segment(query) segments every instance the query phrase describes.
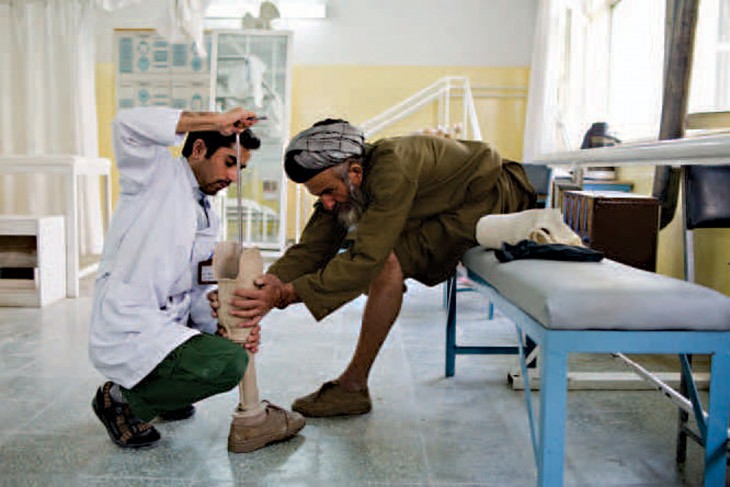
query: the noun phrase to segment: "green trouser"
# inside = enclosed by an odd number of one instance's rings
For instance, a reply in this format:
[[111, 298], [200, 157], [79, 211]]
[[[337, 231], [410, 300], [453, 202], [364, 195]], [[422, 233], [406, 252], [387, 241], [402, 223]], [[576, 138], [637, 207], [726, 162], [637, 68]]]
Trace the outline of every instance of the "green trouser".
[[131, 389], [122, 389], [123, 395], [127, 400], [134, 415], [144, 421], [148, 421], [163, 412], [181, 409], [207, 397], [230, 390], [240, 382], [248, 362], [248, 356], [243, 347], [219, 336], [202, 333], [191, 338], [176, 348], [149, 374]]

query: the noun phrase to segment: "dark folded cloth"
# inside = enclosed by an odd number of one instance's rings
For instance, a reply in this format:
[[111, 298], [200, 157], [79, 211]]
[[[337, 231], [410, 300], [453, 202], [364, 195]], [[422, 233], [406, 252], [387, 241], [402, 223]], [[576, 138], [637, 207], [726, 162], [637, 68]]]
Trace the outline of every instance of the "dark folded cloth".
[[502, 248], [495, 251], [495, 255], [500, 262], [507, 262], [515, 260], [528, 259], [556, 260], [561, 261], [599, 262], [604, 256], [602, 252], [583, 247], [560, 244], [539, 244], [536, 242], [528, 240], [523, 240], [514, 245], [503, 243]]

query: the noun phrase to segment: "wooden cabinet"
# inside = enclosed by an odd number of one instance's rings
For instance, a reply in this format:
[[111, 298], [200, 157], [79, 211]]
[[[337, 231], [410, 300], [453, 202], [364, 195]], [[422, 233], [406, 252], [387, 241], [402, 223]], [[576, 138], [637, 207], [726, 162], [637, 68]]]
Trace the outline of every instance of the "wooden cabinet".
[[586, 246], [603, 252], [607, 258], [645, 270], [655, 272], [658, 231], [659, 205], [657, 199], [653, 197], [622, 192], [602, 191], [565, 191], [563, 205], [563, 213], [565, 221], [581, 238]]

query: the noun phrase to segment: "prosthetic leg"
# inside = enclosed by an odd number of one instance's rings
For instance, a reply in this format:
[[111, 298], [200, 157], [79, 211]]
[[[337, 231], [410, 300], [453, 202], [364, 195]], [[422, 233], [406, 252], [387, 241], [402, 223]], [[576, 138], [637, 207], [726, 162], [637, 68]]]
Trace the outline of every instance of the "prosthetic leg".
[[[248, 338], [251, 329], [236, 326], [237, 319], [229, 314], [230, 306], [228, 302], [236, 288], [254, 288], [253, 280], [263, 272], [263, 261], [258, 248], [242, 248], [235, 242], [221, 242], [216, 245], [213, 262], [214, 270], [217, 280], [220, 305], [219, 312], [219, 322], [225, 329], [230, 340], [243, 346]], [[255, 369], [254, 354], [248, 352], [248, 364], [243, 378], [239, 386], [239, 393], [240, 401], [235, 414], [243, 416], [254, 416], [263, 412], [264, 408], [260, 402]]]
[[[260, 401], [253, 354], [247, 351], [248, 363], [242, 380], [239, 385], [239, 403], [234, 411], [228, 439], [228, 451], [236, 453], [252, 452], [270, 443], [289, 439], [305, 426], [304, 417], [297, 413], [289, 412], [265, 401]], [[242, 214], [240, 176], [238, 182], [238, 219], [239, 237], [238, 242], [227, 241], [217, 243], [213, 259], [213, 270], [217, 281], [220, 306], [218, 312], [219, 324], [226, 329], [228, 338], [244, 347], [251, 330], [237, 326], [239, 319], [230, 315], [230, 300], [236, 288], [253, 288], [255, 278], [263, 273], [263, 260], [258, 248], [243, 248], [242, 243]], [[237, 136], [236, 157], [240, 170], [240, 144]]]

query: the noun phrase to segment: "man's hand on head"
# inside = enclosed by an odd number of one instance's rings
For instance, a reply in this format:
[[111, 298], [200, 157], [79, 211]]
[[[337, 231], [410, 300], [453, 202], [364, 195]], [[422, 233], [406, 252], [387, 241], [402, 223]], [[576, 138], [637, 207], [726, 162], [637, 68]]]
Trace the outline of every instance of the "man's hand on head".
[[255, 112], [248, 111], [242, 108], [238, 107], [221, 114], [220, 126], [218, 130], [224, 135], [230, 135], [242, 132], [259, 121]]

